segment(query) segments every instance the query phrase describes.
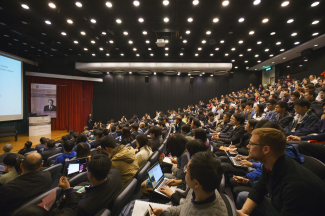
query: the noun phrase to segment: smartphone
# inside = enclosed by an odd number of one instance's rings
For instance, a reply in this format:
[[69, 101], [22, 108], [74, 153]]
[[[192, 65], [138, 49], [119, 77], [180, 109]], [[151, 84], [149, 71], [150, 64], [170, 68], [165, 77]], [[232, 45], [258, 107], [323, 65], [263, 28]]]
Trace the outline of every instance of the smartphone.
[[88, 185], [89, 186], [85, 186], [76, 191], [78, 193], [84, 193], [86, 191], [85, 188], [90, 186]]

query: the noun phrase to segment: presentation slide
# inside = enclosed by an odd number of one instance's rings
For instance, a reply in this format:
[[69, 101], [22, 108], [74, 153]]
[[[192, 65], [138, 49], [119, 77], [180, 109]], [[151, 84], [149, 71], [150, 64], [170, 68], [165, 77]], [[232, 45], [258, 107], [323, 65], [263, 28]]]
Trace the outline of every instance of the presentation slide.
[[0, 121], [4, 121], [15, 120], [23, 119], [23, 96], [22, 91], [23, 93], [22, 70], [22, 63], [23, 62], [6, 57], [0, 55], [0, 114]]

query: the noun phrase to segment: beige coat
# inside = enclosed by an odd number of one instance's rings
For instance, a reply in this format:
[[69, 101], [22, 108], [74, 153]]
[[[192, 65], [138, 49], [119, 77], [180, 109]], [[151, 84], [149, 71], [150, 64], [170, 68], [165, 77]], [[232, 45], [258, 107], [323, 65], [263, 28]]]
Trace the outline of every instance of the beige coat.
[[146, 146], [143, 146], [140, 150], [136, 155], [137, 160], [138, 162], [138, 166], [140, 167], [144, 166], [143, 165], [148, 159], [152, 154], [153, 153], [150, 147]]

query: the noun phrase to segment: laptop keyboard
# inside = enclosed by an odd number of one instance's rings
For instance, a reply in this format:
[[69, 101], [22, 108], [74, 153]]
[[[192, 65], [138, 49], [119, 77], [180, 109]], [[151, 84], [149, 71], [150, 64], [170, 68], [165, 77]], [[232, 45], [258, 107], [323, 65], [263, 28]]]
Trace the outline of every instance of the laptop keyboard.
[[160, 185], [157, 185], [159, 186], [155, 189], [159, 191], [160, 191], [163, 186], [168, 186], [169, 188], [169, 185], [166, 185], [166, 183], [168, 179], [163, 179], [165, 180], [161, 181]]

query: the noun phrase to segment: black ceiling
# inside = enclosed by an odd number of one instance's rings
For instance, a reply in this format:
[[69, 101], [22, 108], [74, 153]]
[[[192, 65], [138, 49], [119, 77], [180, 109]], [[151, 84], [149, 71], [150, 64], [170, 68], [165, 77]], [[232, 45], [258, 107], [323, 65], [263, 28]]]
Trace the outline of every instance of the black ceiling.
[[[294, 47], [297, 40], [301, 44], [315, 38], [312, 34], [316, 32], [320, 35], [325, 33], [325, 0], [319, 0], [320, 4], [314, 7], [310, 6], [317, 0], [291, 0], [287, 6], [282, 7], [283, 0], [262, 0], [257, 6], [252, 3], [256, 0], [230, 0], [228, 6], [222, 6], [223, 0], [199, 0], [199, 5], [193, 5], [192, 0], [169, 0], [168, 6], [163, 6], [163, 0], [139, 0], [140, 4], [137, 8], [131, 0], [111, 0], [112, 8], [106, 6], [106, 1], [98, 0], [94, 1], [86, 0], [55, 0], [51, 1], [41, 0], [1, 0], [0, 5], [0, 50], [4, 51], [34, 60], [35, 58], [76, 56], [78, 61], [88, 62], [99, 61], [188, 62], [233, 62], [234, 69], [243, 70], [269, 58], [271, 54], [275, 56], [281, 53], [281, 49], [289, 50]], [[166, 46], [170, 50], [156, 46], [155, 42], [161, 38], [168, 39]], [[48, 6], [49, 1], [56, 5], [55, 9]], [[169, 17], [169, 23], [163, 22], [165, 17]], [[21, 4], [26, 4], [30, 9], [24, 9]], [[82, 7], [76, 7], [76, 2], [82, 3]], [[143, 18], [145, 22], [139, 23], [138, 18]], [[264, 18], [268, 19], [268, 23], [261, 23]], [[67, 19], [71, 19], [74, 24], [68, 24]], [[286, 23], [290, 19], [295, 19], [291, 24]], [[45, 20], [51, 21], [51, 25], [46, 25]], [[319, 24], [312, 24], [314, 20], [319, 20]], [[189, 17], [193, 18], [193, 22], [186, 21]], [[214, 23], [213, 18], [219, 18], [218, 22]], [[122, 23], [118, 24], [116, 19], [121, 19]], [[244, 22], [239, 22], [239, 18], [244, 18]], [[95, 19], [97, 23], [92, 23], [90, 19]], [[254, 35], [249, 35], [249, 31], [254, 31]], [[86, 32], [85, 36], [81, 35], [81, 31]], [[128, 35], [123, 35], [124, 31], [128, 31]], [[142, 31], [147, 31], [147, 35], [143, 35]], [[133, 44], [128, 44], [129, 40], [133, 40]], [[202, 44], [202, 40], [206, 40], [206, 44]], [[244, 40], [242, 44], [238, 44], [240, 40]], [[191, 34], [185, 34], [188, 29]], [[188, 40], [185, 45], [182, 40]], [[205, 33], [211, 31], [210, 36]], [[295, 32], [297, 36], [290, 36]], [[276, 31], [275, 35], [269, 34]], [[115, 43], [109, 43], [110, 39]], [[262, 44], [256, 44], [259, 40]], [[252, 51], [246, 51], [249, 47]], [[95, 44], [90, 43], [93, 39]], [[275, 44], [281, 42], [280, 46]], [[65, 32], [65, 36], [60, 33]], [[101, 34], [106, 31], [106, 35]], [[146, 43], [147, 39], [151, 43]], [[224, 43], [219, 42], [224, 39]], [[73, 43], [78, 40], [78, 44]], [[201, 47], [201, 52], [197, 49]], [[235, 47], [235, 51], [230, 50]]]

